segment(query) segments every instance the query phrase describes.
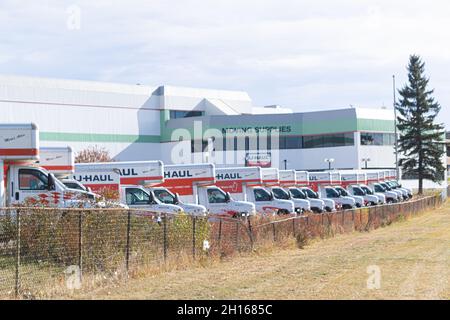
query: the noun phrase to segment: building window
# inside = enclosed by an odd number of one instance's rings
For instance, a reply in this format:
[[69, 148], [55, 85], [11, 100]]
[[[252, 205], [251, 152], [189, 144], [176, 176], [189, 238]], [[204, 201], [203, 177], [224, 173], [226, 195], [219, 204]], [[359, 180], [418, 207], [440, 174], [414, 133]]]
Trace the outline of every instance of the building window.
[[354, 146], [354, 136], [352, 132], [350, 133], [345, 133], [325, 135], [321, 135], [303, 136], [303, 148], [307, 149], [310, 148], [324, 148], [331, 147]]
[[393, 145], [395, 144], [395, 135], [392, 133], [379, 133], [361, 132], [361, 145], [369, 146], [370, 145], [380, 146]]
[[201, 111], [186, 111], [174, 110], [170, 110], [170, 119], [186, 118], [191, 117], [203, 116], [205, 112]]

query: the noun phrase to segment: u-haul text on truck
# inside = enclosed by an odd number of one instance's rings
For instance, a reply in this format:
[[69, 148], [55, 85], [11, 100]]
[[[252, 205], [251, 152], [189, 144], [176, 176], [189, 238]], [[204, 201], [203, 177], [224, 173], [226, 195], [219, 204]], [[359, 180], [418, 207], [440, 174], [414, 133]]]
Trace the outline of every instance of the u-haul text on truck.
[[[294, 213], [294, 206], [292, 201], [285, 201], [276, 199], [272, 193], [264, 188], [263, 184], [263, 168], [257, 167], [231, 167], [229, 168], [217, 168], [216, 171], [217, 185], [229, 192], [234, 198], [250, 202], [254, 204], [258, 213], [267, 214], [290, 213]], [[278, 182], [278, 171], [275, 172], [275, 177], [267, 176], [266, 180], [271, 179], [268, 183], [277, 184]]]
[[[130, 161], [127, 162], [89, 163], [79, 164], [75, 164], [75, 170], [74, 179], [91, 188], [94, 190], [98, 190], [102, 188], [116, 188], [119, 192], [119, 200], [121, 204], [126, 205], [131, 208], [142, 209], [158, 213], [176, 214], [180, 213], [184, 210], [178, 205], [164, 203], [157, 198], [153, 192], [146, 188], [150, 186], [162, 183], [164, 171], [162, 161]], [[117, 182], [117, 175], [119, 178]]]
[[227, 192], [215, 185], [216, 181], [216, 172], [214, 164], [181, 164], [177, 165], [169, 165], [165, 166], [165, 180], [162, 186], [179, 195], [183, 202], [192, 203], [204, 206], [210, 214], [231, 217], [247, 216], [255, 214], [255, 206], [251, 203], [244, 201], [237, 201]]

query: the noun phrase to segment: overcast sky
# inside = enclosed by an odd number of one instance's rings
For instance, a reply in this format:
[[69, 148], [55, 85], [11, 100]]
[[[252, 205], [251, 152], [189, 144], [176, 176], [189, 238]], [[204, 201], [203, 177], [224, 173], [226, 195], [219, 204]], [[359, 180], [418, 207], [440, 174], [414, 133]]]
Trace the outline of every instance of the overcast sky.
[[303, 1], [265, 0], [253, 1], [237, 0], [129, 1], [26, 1], [0, 0], [0, 73], [7, 74], [80, 79], [155, 85], [174, 85], [248, 91], [257, 106], [277, 104], [300, 111], [356, 106], [371, 107], [392, 106], [392, 74], [396, 75], [399, 88], [406, 80], [406, 66], [409, 54], [415, 53], [423, 56], [431, 87], [435, 88], [435, 96], [442, 106], [440, 120], [450, 127], [450, 2], [445, 0], [421, 1], [408, 0], [382, 1], [337, 1], [333, 0]]

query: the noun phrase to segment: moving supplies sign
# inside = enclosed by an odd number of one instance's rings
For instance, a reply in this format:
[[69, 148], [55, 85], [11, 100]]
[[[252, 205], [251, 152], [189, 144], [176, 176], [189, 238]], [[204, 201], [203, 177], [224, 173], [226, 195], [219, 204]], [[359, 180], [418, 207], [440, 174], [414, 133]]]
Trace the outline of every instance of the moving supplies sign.
[[272, 153], [269, 152], [265, 153], [247, 153], [245, 159], [245, 165], [249, 167], [253, 166], [266, 167], [271, 167], [271, 154]]

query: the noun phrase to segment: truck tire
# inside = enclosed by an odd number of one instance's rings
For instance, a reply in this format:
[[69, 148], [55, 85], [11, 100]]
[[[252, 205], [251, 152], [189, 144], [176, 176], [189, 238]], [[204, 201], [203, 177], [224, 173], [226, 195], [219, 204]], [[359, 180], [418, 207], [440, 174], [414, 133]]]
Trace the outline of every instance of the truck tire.
[[332, 212], [332, 208], [328, 207], [325, 208], [326, 212]]
[[277, 213], [279, 215], [286, 215], [290, 213], [285, 209], [279, 209]]

